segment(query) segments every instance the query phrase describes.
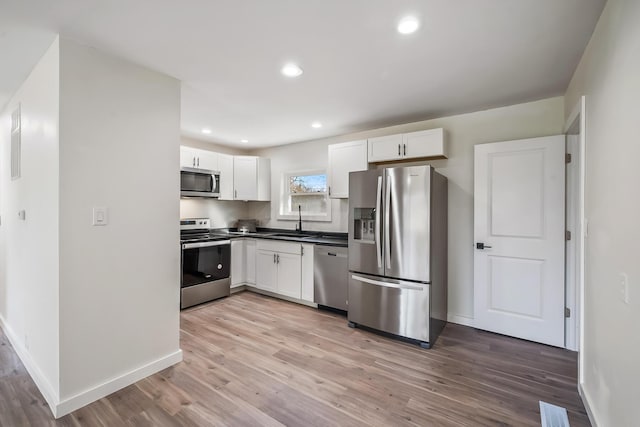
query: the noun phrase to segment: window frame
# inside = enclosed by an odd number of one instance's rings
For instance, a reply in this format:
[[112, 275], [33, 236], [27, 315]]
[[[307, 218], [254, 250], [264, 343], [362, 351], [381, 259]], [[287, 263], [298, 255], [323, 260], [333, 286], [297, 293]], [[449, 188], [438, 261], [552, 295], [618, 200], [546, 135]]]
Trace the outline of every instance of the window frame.
[[279, 203], [277, 219], [282, 220], [298, 221], [299, 217], [297, 212], [292, 212], [288, 211], [291, 193], [289, 191], [289, 181], [292, 176], [299, 176], [324, 175], [327, 179], [327, 185], [324, 192], [306, 194], [323, 194], [325, 198], [327, 209], [325, 213], [320, 213], [308, 214], [302, 213], [302, 219], [306, 221], [318, 221], [331, 222], [332, 203], [328, 191], [328, 175], [326, 169], [314, 169], [312, 170], [299, 170], [283, 172], [281, 176], [280, 195], [280, 203]]

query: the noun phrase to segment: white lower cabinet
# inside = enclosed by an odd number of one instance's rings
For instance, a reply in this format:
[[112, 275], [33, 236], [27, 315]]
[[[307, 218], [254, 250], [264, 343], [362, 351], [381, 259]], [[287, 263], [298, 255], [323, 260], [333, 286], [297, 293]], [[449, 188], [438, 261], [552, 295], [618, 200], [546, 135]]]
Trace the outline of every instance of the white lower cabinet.
[[302, 244], [301, 267], [301, 299], [308, 302], [314, 302], [314, 245], [310, 244]]
[[277, 284], [277, 274], [276, 253], [271, 251], [259, 249], [258, 248], [256, 258], [256, 287], [268, 291], [275, 292]]
[[277, 294], [297, 299], [301, 299], [301, 261], [302, 245], [298, 243], [291, 243], [271, 241], [258, 241], [257, 246], [256, 279], [256, 287], [260, 289], [271, 291]]
[[231, 273], [231, 288], [246, 285], [278, 295], [310, 303], [314, 303], [314, 280], [313, 276], [314, 264], [314, 245], [279, 241], [246, 238], [248, 239], [233, 239], [231, 243], [232, 260]]
[[244, 285], [246, 280], [245, 255], [244, 256], [246, 240], [242, 239], [235, 239], [231, 241], [231, 288], [233, 288]]
[[253, 239], [246, 239], [245, 242], [246, 279], [246, 283], [250, 285], [255, 285], [256, 281], [256, 241]]
[[296, 299], [301, 299], [301, 257], [298, 255], [287, 253], [277, 253], [276, 257], [277, 273], [276, 293]]

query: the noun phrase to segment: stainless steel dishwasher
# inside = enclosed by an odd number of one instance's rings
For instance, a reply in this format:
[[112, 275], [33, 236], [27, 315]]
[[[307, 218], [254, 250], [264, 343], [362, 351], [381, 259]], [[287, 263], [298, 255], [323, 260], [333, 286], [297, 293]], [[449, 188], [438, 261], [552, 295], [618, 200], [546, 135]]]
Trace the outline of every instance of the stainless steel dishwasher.
[[331, 246], [315, 245], [314, 254], [314, 300], [316, 304], [345, 311], [347, 310], [348, 288], [348, 260], [347, 258], [348, 248]]

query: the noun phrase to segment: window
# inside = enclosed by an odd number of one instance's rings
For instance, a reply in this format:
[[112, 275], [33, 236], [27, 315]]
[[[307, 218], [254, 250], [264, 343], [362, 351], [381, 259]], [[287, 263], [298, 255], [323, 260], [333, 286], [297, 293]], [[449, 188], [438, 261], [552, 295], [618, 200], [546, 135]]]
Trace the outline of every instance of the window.
[[303, 220], [326, 221], [331, 221], [331, 203], [328, 196], [327, 185], [327, 177], [325, 171], [308, 171], [304, 172], [292, 172], [283, 174], [282, 185], [282, 194], [279, 219], [298, 219], [298, 210], [300, 210]]

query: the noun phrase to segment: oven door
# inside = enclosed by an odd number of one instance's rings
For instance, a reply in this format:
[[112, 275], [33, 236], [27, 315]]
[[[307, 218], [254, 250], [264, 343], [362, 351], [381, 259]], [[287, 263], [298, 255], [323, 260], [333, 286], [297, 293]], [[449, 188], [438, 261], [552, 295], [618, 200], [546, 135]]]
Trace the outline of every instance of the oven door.
[[181, 288], [183, 288], [230, 277], [231, 249], [229, 240], [188, 243], [182, 244], [182, 273]]
[[183, 168], [181, 171], [181, 196], [186, 197], [219, 197], [220, 189], [220, 176], [219, 172], [189, 168]]

